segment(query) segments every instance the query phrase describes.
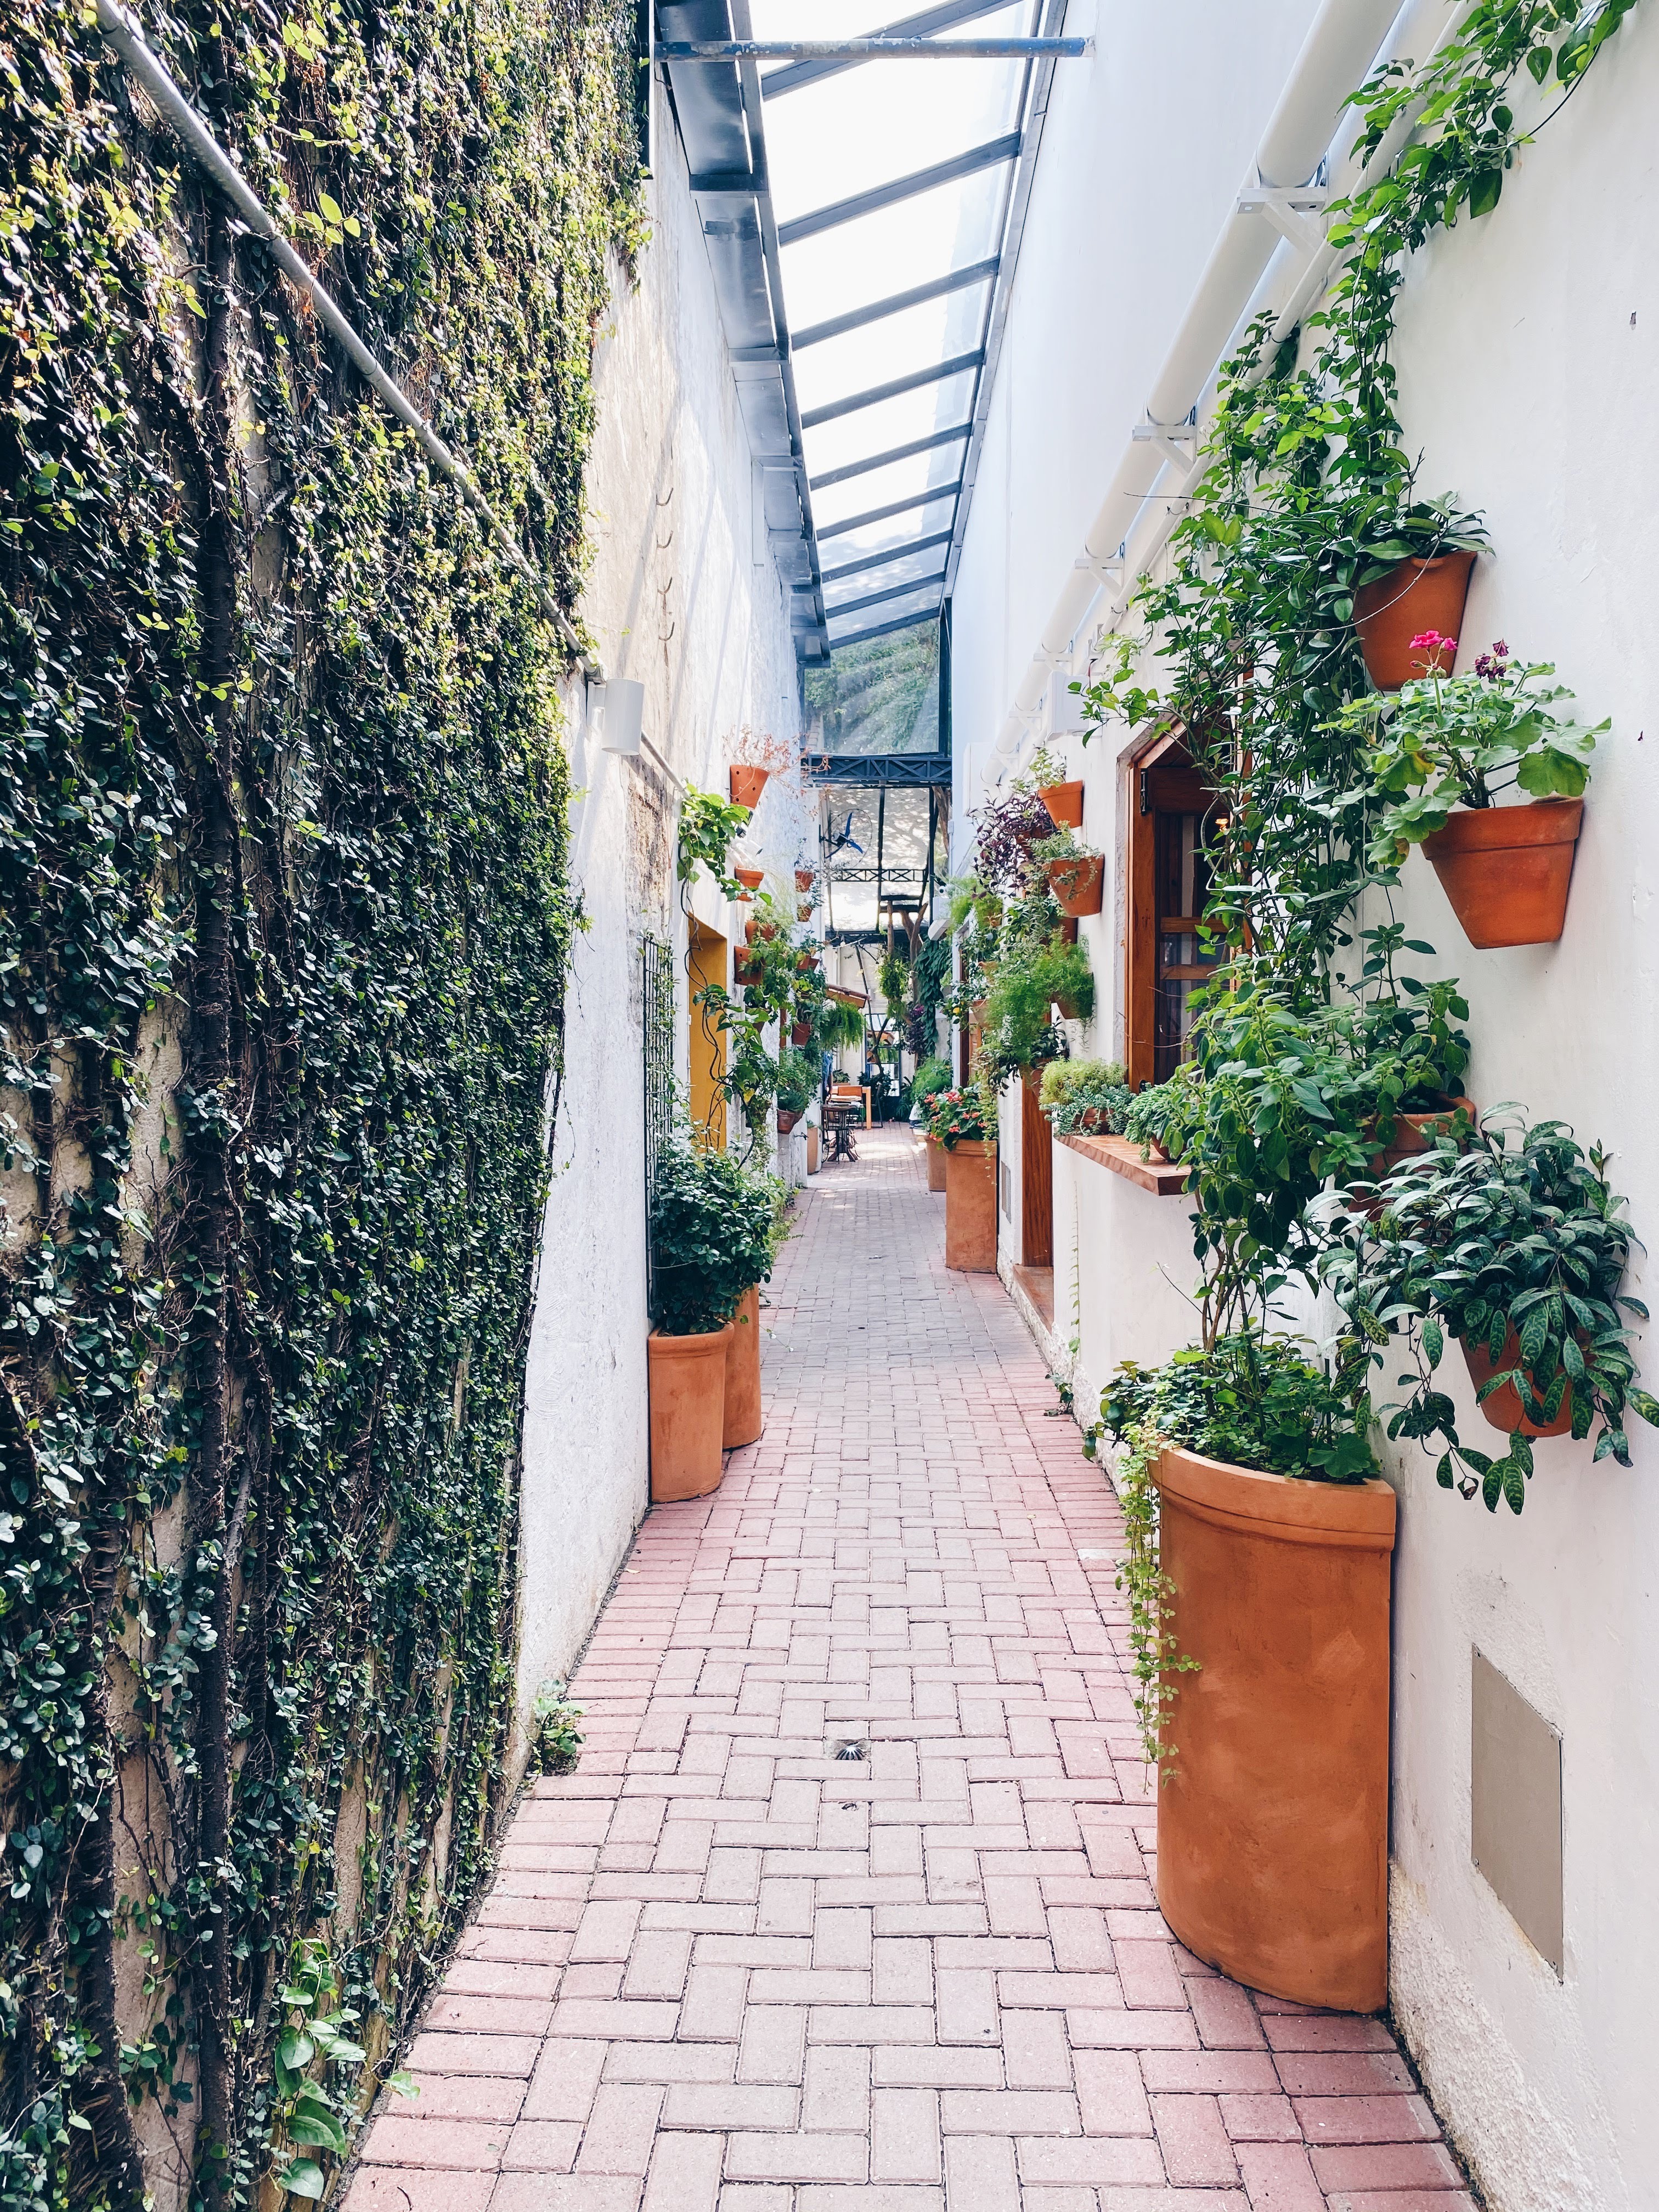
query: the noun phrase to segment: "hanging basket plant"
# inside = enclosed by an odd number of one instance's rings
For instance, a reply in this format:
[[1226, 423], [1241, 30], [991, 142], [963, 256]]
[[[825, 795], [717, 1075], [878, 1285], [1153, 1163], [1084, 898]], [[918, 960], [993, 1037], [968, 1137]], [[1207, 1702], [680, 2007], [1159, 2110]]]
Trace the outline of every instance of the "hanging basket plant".
[[1104, 855], [1083, 848], [1069, 829], [1055, 832], [1033, 846], [1033, 857], [1042, 864], [1047, 874], [1048, 886], [1062, 914], [1073, 919], [1100, 914], [1103, 898]]

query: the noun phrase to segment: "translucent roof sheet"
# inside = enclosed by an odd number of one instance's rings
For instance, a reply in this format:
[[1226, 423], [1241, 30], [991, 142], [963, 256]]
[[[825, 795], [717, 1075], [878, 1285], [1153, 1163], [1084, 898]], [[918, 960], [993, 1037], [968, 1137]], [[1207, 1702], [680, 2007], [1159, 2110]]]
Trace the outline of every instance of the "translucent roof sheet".
[[[994, 299], [994, 267], [947, 289], [951, 275], [996, 259], [1002, 245], [1032, 66], [1026, 59], [884, 59], [830, 68], [787, 62], [763, 64], [760, 76], [768, 179], [779, 235], [785, 316], [798, 341], [790, 352], [831, 642], [938, 609]], [[893, 26], [908, 10], [884, 0], [750, 0], [747, 34], [759, 40], [856, 39]], [[1011, 0], [933, 34], [941, 49], [961, 37], [1036, 36], [1040, 0]], [[872, 208], [847, 205], [914, 180], [920, 184]], [[879, 307], [878, 317], [817, 337], [820, 327]], [[866, 396], [907, 378], [926, 378], [909, 389], [866, 401]], [[834, 572], [875, 556], [889, 556], [842, 578]], [[951, 361], [963, 363], [947, 376], [927, 374]], [[952, 163], [959, 173], [935, 179], [929, 173]], [[931, 287], [934, 295], [906, 303], [906, 295]], [[842, 534], [836, 526], [872, 516]]]

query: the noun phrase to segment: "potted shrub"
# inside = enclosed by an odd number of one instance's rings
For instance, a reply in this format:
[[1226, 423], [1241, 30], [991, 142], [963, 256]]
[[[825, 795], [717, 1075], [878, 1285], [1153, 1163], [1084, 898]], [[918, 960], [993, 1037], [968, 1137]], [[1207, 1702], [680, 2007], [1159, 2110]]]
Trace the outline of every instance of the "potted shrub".
[[1390, 1560], [1396, 1519], [1395, 1494], [1377, 1476], [1347, 1376], [1328, 1373], [1302, 1346], [1267, 1334], [1261, 1296], [1249, 1326], [1178, 1354], [1159, 1370], [1122, 1368], [1103, 1397], [1101, 1426], [1121, 1447], [1115, 1467], [1129, 1546], [1120, 1583], [1128, 1596], [1137, 1709], [1149, 1759], [1158, 1763], [1157, 1892], [1162, 1916], [1186, 1948], [1237, 1980], [1302, 2004], [1370, 2013], [1386, 2002]]
[[1034, 843], [1031, 855], [1044, 866], [1050, 888], [1063, 914], [1073, 918], [1097, 915], [1103, 908], [1104, 855], [1081, 844], [1070, 829], [1063, 829]]
[[933, 1056], [920, 1063], [912, 1079], [910, 1119], [922, 1136], [926, 1152], [929, 1192], [943, 1193], [945, 1188], [945, 1153], [937, 1139], [933, 1138], [927, 1127], [927, 1110], [932, 1099], [951, 1087], [951, 1073], [948, 1060]]
[[989, 1133], [978, 1093], [954, 1088], [936, 1092], [927, 1103], [927, 1132], [945, 1153], [945, 1266], [951, 1269], [969, 1272], [995, 1272], [997, 1252], [995, 1139]]
[[747, 1291], [770, 1273], [778, 1212], [770, 1183], [746, 1174], [734, 1157], [722, 1151], [695, 1148], [682, 1136], [659, 1158], [650, 1206], [653, 1326], [647, 1342], [652, 1497], [657, 1503], [702, 1495], [716, 1487], [721, 1477], [726, 1418], [728, 1346], [735, 1334], [733, 1318]]
[[1356, 573], [1352, 610], [1367, 672], [1379, 691], [1395, 691], [1425, 672], [1421, 636], [1432, 632], [1437, 642], [1428, 649], [1429, 665], [1449, 672], [1462, 620], [1473, 564], [1486, 541], [1485, 528], [1475, 515], [1455, 514], [1445, 501], [1422, 501], [1408, 507], [1383, 537], [1368, 542]]
[[[1386, 702], [1371, 697], [1350, 704], [1337, 725], [1370, 736], [1370, 785], [1382, 807], [1369, 857], [1378, 869], [1396, 869], [1414, 843], [1422, 844], [1471, 943], [1480, 948], [1555, 942], [1562, 933], [1591, 753], [1609, 722], [1587, 729], [1557, 718], [1552, 708], [1573, 695], [1546, 680], [1555, 673], [1552, 664], [1517, 665], [1501, 641], [1463, 678], [1430, 672]], [[1499, 806], [1497, 796], [1513, 786], [1531, 795], [1528, 803]], [[1429, 633], [1418, 641], [1425, 652], [1447, 642]]]
[[[1462, 1149], [1443, 1136], [1429, 1153], [1398, 1164], [1380, 1187], [1377, 1219], [1352, 1213], [1323, 1273], [1356, 1328], [1356, 1343], [1378, 1364], [1389, 1332], [1404, 1332], [1418, 1371], [1408, 1396], [1390, 1411], [1388, 1434], [1439, 1446], [1436, 1474], [1441, 1486], [1521, 1511], [1533, 1464], [1530, 1438], [1561, 1435], [1583, 1442], [1600, 1423], [1593, 1455], [1630, 1465], [1623, 1424], [1626, 1409], [1659, 1424], [1659, 1402], [1638, 1386], [1623, 1312], [1646, 1318], [1646, 1308], [1620, 1291], [1632, 1239], [1598, 1151], [1584, 1153], [1564, 1123], [1513, 1123], [1478, 1127]], [[1458, 1343], [1485, 1420], [1508, 1436], [1504, 1454], [1486, 1454], [1461, 1440], [1453, 1401], [1436, 1379], [1449, 1339]]]
[[1056, 1134], [1078, 1133], [1124, 1134], [1125, 1119], [1135, 1096], [1126, 1085], [1122, 1063], [1084, 1059], [1051, 1060], [1044, 1066], [1038, 1101]]

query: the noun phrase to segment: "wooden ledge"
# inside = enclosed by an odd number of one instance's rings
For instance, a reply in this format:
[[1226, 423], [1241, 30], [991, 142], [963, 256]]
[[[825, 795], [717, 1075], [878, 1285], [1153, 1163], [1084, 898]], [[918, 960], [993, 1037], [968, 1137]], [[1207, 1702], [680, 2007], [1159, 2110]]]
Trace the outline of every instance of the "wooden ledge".
[[1188, 1166], [1141, 1159], [1139, 1145], [1121, 1137], [1075, 1133], [1060, 1134], [1058, 1141], [1158, 1197], [1184, 1195], [1190, 1176]]

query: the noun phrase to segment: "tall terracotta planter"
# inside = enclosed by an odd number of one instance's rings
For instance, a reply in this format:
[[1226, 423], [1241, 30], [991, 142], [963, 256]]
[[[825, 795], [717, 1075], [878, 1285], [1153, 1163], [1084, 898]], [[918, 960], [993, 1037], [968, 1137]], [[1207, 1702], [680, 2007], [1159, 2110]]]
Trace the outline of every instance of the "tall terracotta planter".
[[744, 764], [733, 764], [728, 774], [732, 803], [752, 809], [757, 805], [770, 772], [767, 768]]
[[[1465, 550], [1424, 560], [1408, 560], [1354, 593], [1354, 617], [1367, 670], [1378, 690], [1396, 690], [1425, 674], [1426, 663], [1443, 672], [1449, 672], [1462, 627], [1474, 553]], [[1432, 654], [1410, 647], [1413, 637], [1433, 630], [1450, 641], [1450, 647]]]
[[1558, 799], [1453, 812], [1443, 828], [1423, 840], [1423, 848], [1470, 943], [1479, 949], [1557, 942], [1562, 933], [1584, 803]]
[[1081, 779], [1040, 787], [1039, 794], [1056, 829], [1081, 829], [1083, 818], [1085, 785]]
[[945, 1151], [945, 1263], [948, 1268], [966, 1272], [995, 1272], [997, 1258], [997, 1189], [995, 1144], [982, 1140], [963, 1140]]
[[733, 1316], [725, 1364], [722, 1444], [728, 1450], [757, 1441], [763, 1432], [758, 1285], [752, 1285], [744, 1293]]
[[807, 1172], [809, 1176], [817, 1175], [819, 1166], [820, 1132], [817, 1124], [809, 1125], [806, 1134], [807, 1148]]
[[927, 1187], [930, 1193], [944, 1193], [946, 1189], [946, 1163], [949, 1156], [938, 1140], [931, 1137], [926, 1139]]
[[1158, 1898], [1164, 1917], [1182, 1944], [1236, 1980], [1290, 2001], [1340, 2010], [1372, 2012], [1386, 2002], [1390, 1564], [1395, 1529], [1395, 1495], [1382, 1480], [1344, 1486], [1255, 1473], [1176, 1449], [1164, 1449], [1158, 1468], [1161, 1565], [1175, 1588], [1168, 1624], [1178, 1650], [1199, 1662], [1198, 1671], [1178, 1674], [1170, 1729], [1176, 1766], [1158, 1793]]
[[665, 1503], [703, 1495], [718, 1486], [723, 1473], [722, 1450], [727, 1346], [734, 1332], [730, 1322], [720, 1331], [684, 1335], [665, 1335], [653, 1329], [647, 1340], [651, 1493], [653, 1503]]
[[1100, 914], [1103, 906], [1104, 857], [1097, 854], [1048, 861], [1046, 865], [1049, 885], [1064, 915], [1070, 916], [1085, 916]]

